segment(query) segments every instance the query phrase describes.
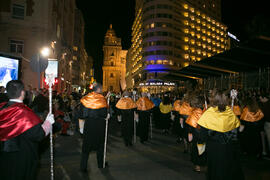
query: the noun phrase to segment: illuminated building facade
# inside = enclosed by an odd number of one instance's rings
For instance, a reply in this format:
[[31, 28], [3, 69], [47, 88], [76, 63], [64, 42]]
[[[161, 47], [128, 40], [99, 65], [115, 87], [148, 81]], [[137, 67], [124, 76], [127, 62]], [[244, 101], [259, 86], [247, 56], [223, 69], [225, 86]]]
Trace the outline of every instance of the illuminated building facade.
[[113, 31], [112, 26], [111, 24], [109, 29], [106, 33], [105, 38], [103, 49], [104, 55], [103, 68], [102, 66], [103, 72], [103, 91], [108, 91], [115, 92], [117, 93], [126, 88], [125, 78], [126, 70], [126, 62], [127, 50], [122, 50], [121, 42], [121, 38], [117, 38], [117, 37], [114, 30]]
[[132, 28], [132, 45], [130, 49], [127, 67], [127, 79], [130, 79], [132, 83], [129, 88], [138, 87], [141, 82], [143, 82], [155, 79], [166, 79], [166, 75], [171, 74], [177, 74], [177, 71], [193, 62], [199, 61], [205, 58], [224, 51], [228, 48], [227, 27], [221, 23], [221, 13], [220, 0], [136, 0], [135, 15], [135, 19]]

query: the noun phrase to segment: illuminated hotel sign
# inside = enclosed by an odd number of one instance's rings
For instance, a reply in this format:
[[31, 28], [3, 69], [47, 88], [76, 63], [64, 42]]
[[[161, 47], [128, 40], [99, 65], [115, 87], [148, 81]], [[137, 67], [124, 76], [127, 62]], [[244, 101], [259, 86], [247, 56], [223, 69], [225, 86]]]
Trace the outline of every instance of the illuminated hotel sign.
[[171, 82], [147, 82], [143, 83], [140, 83], [139, 86], [175, 86], [175, 83]]

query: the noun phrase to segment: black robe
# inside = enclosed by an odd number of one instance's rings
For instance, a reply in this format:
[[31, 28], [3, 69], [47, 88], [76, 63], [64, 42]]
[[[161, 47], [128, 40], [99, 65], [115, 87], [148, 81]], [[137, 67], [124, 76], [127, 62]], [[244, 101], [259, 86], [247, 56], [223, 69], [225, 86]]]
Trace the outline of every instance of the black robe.
[[121, 124], [121, 128], [122, 136], [126, 145], [131, 145], [132, 140], [134, 132], [134, 113], [135, 109], [120, 109], [118, 110], [121, 115], [122, 119]]
[[88, 153], [93, 150], [95, 151], [99, 149], [103, 146], [104, 146], [105, 136], [105, 127], [106, 123], [105, 119], [107, 115], [107, 108], [93, 109], [83, 107], [82, 112], [83, 110], [82, 117], [80, 118], [85, 119], [85, 121], [83, 133], [83, 143], [82, 150], [84, 153]]
[[150, 110], [144, 111], [137, 110], [139, 118], [138, 126], [137, 131], [138, 136], [140, 137], [140, 140], [143, 144], [143, 142], [148, 140], [149, 128], [150, 122], [150, 118], [151, 112]]
[[[45, 137], [45, 134], [41, 126], [41, 124], [39, 124], [35, 126], [26, 131], [20, 135], [12, 139], [16, 141], [19, 145], [18, 148], [20, 149], [15, 150], [15, 152], [6, 152], [0, 151], [0, 179], [3, 180], [34, 180], [36, 177], [36, 172], [38, 164], [39, 157], [38, 152], [38, 145], [41, 140]], [[1, 142], [2, 144], [2, 148], [3, 146], [3, 142]], [[13, 150], [11, 149], [10, 151], [14, 151], [14, 149]]]
[[223, 133], [211, 130], [201, 127], [200, 133], [200, 137], [201, 141], [206, 142], [207, 164], [208, 168], [207, 179], [210, 180], [244, 180], [244, 176], [242, 172], [240, 158], [240, 149], [239, 144], [237, 138], [237, 131], [235, 130]]

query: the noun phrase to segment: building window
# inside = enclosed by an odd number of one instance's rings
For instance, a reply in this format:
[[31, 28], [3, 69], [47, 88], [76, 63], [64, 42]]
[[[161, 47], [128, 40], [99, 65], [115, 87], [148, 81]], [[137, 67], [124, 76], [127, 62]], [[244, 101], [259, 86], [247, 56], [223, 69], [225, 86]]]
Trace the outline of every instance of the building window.
[[17, 40], [10, 40], [10, 52], [13, 53], [23, 53], [24, 43], [23, 41]]
[[112, 73], [110, 73], [110, 77], [114, 77], [114, 74]]
[[12, 18], [18, 19], [22, 19], [23, 21], [24, 17], [24, 12], [25, 10], [24, 5], [13, 4], [13, 6], [12, 11], [13, 9], [12, 14]]

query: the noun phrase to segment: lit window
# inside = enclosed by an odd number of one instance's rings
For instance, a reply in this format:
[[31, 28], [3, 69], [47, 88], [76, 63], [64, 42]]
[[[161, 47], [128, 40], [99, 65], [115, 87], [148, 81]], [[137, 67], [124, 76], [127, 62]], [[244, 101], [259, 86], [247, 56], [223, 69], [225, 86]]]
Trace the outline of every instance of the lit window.
[[191, 44], [195, 44], [195, 40], [193, 38], [191, 41]]
[[206, 33], [206, 30], [204, 29], [202, 29], [202, 33]]
[[207, 28], [210, 29], [211, 28], [210, 24], [207, 24]]
[[203, 41], [207, 40], [206, 39], [206, 37], [204, 36], [202, 36]]
[[207, 56], [210, 57], [211, 57], [211, 53], [207, 53]]
[[212, 37], [215, 38], [217, 36], [214, 34], [212, 34]]
[[195, 51], [195, 49], [193, 48], [191, 48], [191, 52], [194, 53]]
[[185, 29], [184, 31], [185, 33], [189, 33], [189, 29]]
[[194, 13], [194, 8], [190, 8], [190, 11]]
[[220, 50], [217, 50], [217, 53], [220, 53]]
[[211, 19], [210, 18], [210, 17], [208, 17], [206, 18], [209, 23]]
[[202, 52], [203, 56], [206, 56], [206, 52], [204, 51]]
[[212, 48], [214, 49], [211, 51], [216, 52], [216, 48]]
[[186, 4], [184, 4], [184, 8], [187, 9], [188, 9], [188, 5]]
[[200, 23], [202, 21], [199, 19], [197, 19], [197, 23]]
[[192, 30], [191, 35], [194, 36], [195, 36], [195, 34]]
[[217, 21], [216, 25], [219, 27], [220, 25]]
[[200, 31], [201, 30], [200, 26], [198, 26], [196, 27], [197, 31]]
[[206, 18], [205, 14], [202, 14], [202, 18], [205, 19]]
[[221, 38], [221, 42], [224, 42], [224, 38]]
[[187, 54], [185, 54], [184, 58], [187, 59], [189, 59], [189, 55]]
[[185, 42], [188, 42], [189, 40], [188, 36], [187, 38], [186, 36], [184, 39]]
[[189, 25], [188, 21], [184, 21], [185, 26], [186, 25]]
[[202, 21], [202, 25], [205, 26], [206, 26], [206, 22], [204, 21]]
[[200, 57], [196, 57], [196, 60], [199, 61], [202, 59]]
[[191, 56], [191, 58], [193, 61], [197, 58], [195, 56]]
[[224, 49], [224, 45], [221, 45], [221, 48]]
[[201, 37], [201, 36], [202, 35], [198, 34], [196, 35], [199, 40]]
[[201, 46], [201, 42], [199, 41], [197, 41], [197, 45], [200, 46]]
[[212, 41], [212, 44], [215, 45], [217, 43], [214, 41]]
[[190, 27], [195, 28], [195, 25], [193, 24], [190, 25], [192, 26]]
[[219, 33], [222, 35], [224, 35], [224, 32], [222, 31]]
[[73, 56], [73, 60], [77, 60], [77, 56]]
[[211, 35], [210, 31], [207, 31], [207, 35], [210, 36]]
[[219, 29], [216, 29], [216, 32], [219, 33], [220, 32]]
[[149, 26], [152, 28], [156, 27], [155, 26], [155, 24], [153, 23]]
[[169, 64], [172, 65], [173, 65], [173, 61], [171, 59]]
[[184, 16], [187, 17], [188, 17], [188, 12], [184, 12]]
[[205, 48], [206, 48], [206, 44], [202, 44], [202, 47]]
[[194, 16], [189, 17], [192, 19], [190, 20], [194, 20], [195, 19]]
[[157, 64], [162, 64], [162, 60], [157, 60], [157, 62], [156, 60]]
[[201, 55], [199, 54], [201, 54], [201, 50], [199, 48], [197, 51], [197, 54]]
[[185, 46], [184, 48], [185, 50], [189, 50], [189, 46]]
[[215, 27], [212, 27], [212, 31], [215, 31]]
[[215, 6], [215, 4], [212, 4], [213, 9]]
[[200, 15], [200, 11], [196, 11], [196, 13], [199, 17]]
[[216, 39], [219, 40], [221, 38], [218, 36], [216, 36]]
[[211, 46], [206, 47], [209, 49], [207, 50], [211, 50]]
[[183, 64], [183, 67], [187, 67], [189, 64], [190, 63], [186, 62]]
[[212, 24], [215, 24], [216, 23], [215, 20], [212, 20]]
[[209, 38], [207, 38], [207, 42], [210, 43], [211, 43], [211, 39]]

